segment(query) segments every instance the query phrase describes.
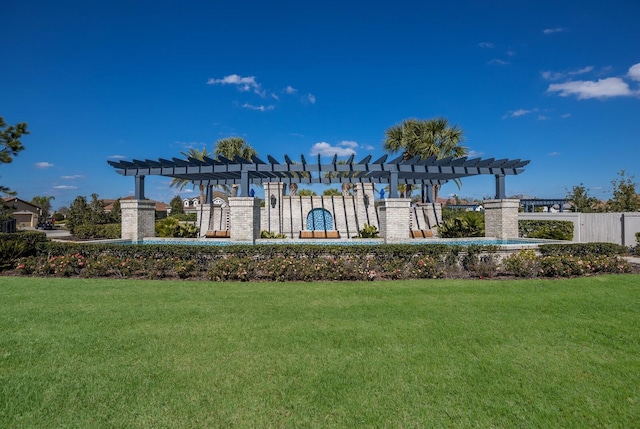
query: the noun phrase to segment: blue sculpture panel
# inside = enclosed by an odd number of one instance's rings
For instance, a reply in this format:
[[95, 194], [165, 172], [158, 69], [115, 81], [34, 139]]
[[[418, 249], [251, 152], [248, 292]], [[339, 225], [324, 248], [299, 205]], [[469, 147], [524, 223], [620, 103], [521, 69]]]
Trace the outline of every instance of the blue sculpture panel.
[[307, 217], [307, 230], [334, 230], [333, 219], [332, 215], [328, 210], [321, 208], [317, 208], [310, 211]]

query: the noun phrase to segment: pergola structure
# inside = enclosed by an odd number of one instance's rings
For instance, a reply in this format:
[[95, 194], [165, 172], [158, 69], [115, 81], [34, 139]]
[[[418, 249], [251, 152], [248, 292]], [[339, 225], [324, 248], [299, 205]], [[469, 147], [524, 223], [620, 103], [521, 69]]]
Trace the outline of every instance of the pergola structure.
[[[220, 156], [216, 159], [205, 157], [202, 161], [194, 158], [166, 160], [161, 158], [157, 160], [107, 161], [120, 175], [135, 177], [135, 201], [145, 201], [144, 179], [148, 176], [160, 176], [187, 180], [198, 186], [212, 187], [226, 185], [239, 185], [238, 199], [251, 198], [250, 186], [271, 183], [331, 184], [336, 183], [378, 183], [388, 185], [389, 193], [385, 201], [393, 206], [392, 201], [404, 201], [398, 207], [409, 207], [411, 201], [398, 198], [398, 185], [423, 185], [426, 189], [426, 202], [432, 203], [433, 186], [445, 184], [449, 181], [480, 175], [493, 175], [495, 179], [495, 201], [506, 201], [505, 176], [521, 174], [529, 161], [504, 159], [458, 158], [416, 157], [409, 159], [398, 157], [389, 161], [387, 154], [372, 162], [371, 154], [355, 163], [353, 154], [347, 161], [339, 161], [335, 155], [331, 162], [323, 163], [320, 156], [310, 162], [302, 154], [298, 163], [285, 155], [283, 164], [268, 154], [266, 162], [255, 156], [250, 161], [236, 156], [233, 160]], [[123, 236], [125, 221], [123, 216]]]
[[339, 162], [336, 155], [330, 163], [322, 163], [319, 154], [316, 162], [308, 162], [302, 154], [300, 163], [294, 162], [286, 155], [282, 164], [268, 154], [268, 163], [254, 156], [250, 161], [239, 157], [232, 160], [220, 156], [216, 159], [206, 157], [202, 160], [192, 158], [167, 160], [161, 158], [157, 160], [108, 161], [120, 175], [135, 177], [135, 199], [144, 199], [144, 177], [149, 176], [161, 176], [188, 180], [197, 185], [211, 186], [240, 184], [239, 196], [249, 196], [249, 185], [270, 182], [297, 183], [381, 183], [389, 185], [389, 198], [398, 198], [398, 184], [418, 184], [427, 186], [440, 185], [452, 180], [479, 175], [494, 175], [496, 180], [495, 199], [506, 199], [505, 176], [521, 174], [529, 161], [489, 158], [489, 159], [448, 158], [438, 159], [434, 156], [422, 160], [419, 156], [409, 159], [399, 157], [387, 162], [387, 154], [372, 162], [371, 154], [356, 163], [353, 155], [345, 162]]

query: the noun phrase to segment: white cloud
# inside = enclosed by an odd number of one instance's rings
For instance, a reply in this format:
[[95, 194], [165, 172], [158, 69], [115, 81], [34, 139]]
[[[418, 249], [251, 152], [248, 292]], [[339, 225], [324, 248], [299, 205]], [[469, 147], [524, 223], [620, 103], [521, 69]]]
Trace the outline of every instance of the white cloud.
[[[310, 152], [311, 155], [331, 156], [335, 155], [342, 156], [349, 156], [357, 152], [352, 147], [341, 147], [341, 144], [346, 143], [342, 142], [337, 146], [333, 146], [328, 143], [324, 142], [320, 142], [313, 145]], [[347, 143], [352, 143], [354, 142], [345, 142]]]
[[231, 74], [220, 79], [210, 78], [207, 82], [207, 84], [212, 85], [236, 85], [239, 90], [244, 92], [251, 90], [257, 94], [263, 97], [266, 95], [265, 91], [261, 90], [261, 86], [256, 80], [255, 76], [251, 76], [243, 77], [239, 75], [235, 74]]
[[500, 59], [496, 59], [494, 58], [488, 62], [488, 64], [495, 65], [507, 65], [510, 64], [506, 61]]
[[490, 42], [482, 42], [478, 44], [479, 47], [484, 48], [490, 49], [495, 47], [494, 43]]
[[287, 94], [295, 94], [297, 91], [297, 89], [296, 89], [291, 86], [287, 86], [284, 91]]
[[634, 65], [629, 69], [628, 74], [629, 78], [630, 78], [636, 81], [640, 81], [640, 63], [638, 63]]
[[555, 28], [547, 28], [543, 30], [543, 34], [547, 35], [557, 33], [567, 31], [563, 28], [559, 27]]
[[313, 94], [309, 93], [307, 96], [308, 101], [312, 104], [315, 104], [316, 102], [316, 98]]
[[272, 105], [265, 106], [263, 105], [258, 106], [252, 105], [248, 103], [246, 103], [241, 106], [244, 108], [255, 110], [263, 112], [273, 110], [275, 107]]
[[543, 79], [551, 81], [555, 81], [563, 79], [569, 76], [574, 76], [582, 74], [588, 73], [594, 70], [594, 66], [587, 66], [580, 69], [569, 71], [565, 73], [561, 72], [543, 71], [541, 75]]
[[557, 156], [558, 156], [562, 153], [555, 151], [550, 153], [549, 152], [548, 156], [554, 157]]
[[485, 153], [483, 152], [472, 150], [470, 150], [467, 154], [468, 158], [476, 158], [481, 156]]
[[627, 83], [616, 76], [611, 78], [601, 79], [597, 81], [570, 81], [565, 83], [549, 85], [547, 92], [558, 92], [560, 96], [564, 97], [572, 95], [576, 95], [578, 99], [603, 98], [621, 96], [629, 96], [635, 94], [630, 89]]
[[49, 168], [54, 166], [54, 164], [47, 162], [38, 162], [34, 164], [36, 168], [42, 169]]
[[569, 75], [578, 75], [587, 73], [592, 71], [595, 68], [592, 66], [587, 66], [580, 69], [573, 71], [568, 72]]
[[353, 141], [348, 141], [344, 140], [346, 141], [341, 141], [338, 145], [338, 146], [351, 148], [354, 149], [358, 147], [359, 146], [357, 142]]
[[65, 185], [57, 185], [52, 187], [55, 189], [63, 190], [67, 190], [78, 189], [78, 187], [77, 186]]
[[562, 115], [561, 114], [561, 118], [565, 119], [571, 117], [571, 114], [567, 113]]
[[532, 110], [522, 109], [518, 109], [518, 110], [510, 112], [503, 116], [503, 120], [505, 118], [511, 117], [515, 117], [515, 118], [526, 115], [532, 112]]
[[549, 118], [548, 116], [542, 115], [538, 115], [537, 120], [548, 120]]
[[125, 159], [126, 157], [122, 155], [112, 155], [107, 158], [109, 159]]
[[84, 176], [82, 175], [78, 175], [79, 174], [75, 175], [69, 175], [61, 176], [61, 179], [67, 180], [71, 180], [84, 178]]

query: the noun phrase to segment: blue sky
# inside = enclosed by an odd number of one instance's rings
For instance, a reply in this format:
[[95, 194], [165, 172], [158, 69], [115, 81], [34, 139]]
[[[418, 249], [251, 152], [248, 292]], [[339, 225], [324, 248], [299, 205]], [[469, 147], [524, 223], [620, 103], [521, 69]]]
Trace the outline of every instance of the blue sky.
[[[220, 2], [214, 1], [62, 1], [5, 0], [0, 18], [0, 43], [3, 59], [0, 69], [0, 114], [8, 123], [27, 122], [31, 133], [22, 140], [26, 149], [10, 164], [0, 165], [0, 182], [28, 200], [35, 195], [54, 195], [54, 207], [70, 204], [76, 196], [96, 193], [107, 199], [133, 194], [133, 179], [119, 176], [106, 160], [172, 158], [191, 147], [212, 149], [216, 140], [241, 135], [264, 159], [268, 153], [276, 158], [337, 154], [381, 155], [385, 129], [408, 118], [445, 117], [465, 130], [465, 144], [475, 156], [532, 160], [523, 175], [506, 178], [507, 195], [524, 194], [543, 198], [564, 197], [573, 186], [583, 183], [594, 197], [609, 199], [612, 181], [620, 170], [639, 177], [640, 148], [640, 2], [634, 0], [530, 1], [521, 0], [451, 1], [271, 1]], [[493, 177], [467, 178], [459, 191], [454, 183], [445, 185], [440, 194], [477, 198], [494, 195]], [[178, 191], [168, 187], [169, 179], [149, 178], [146, 190], [147, 197], [168, 202]], [[180, 196], [196, 195], [187, 187]]]

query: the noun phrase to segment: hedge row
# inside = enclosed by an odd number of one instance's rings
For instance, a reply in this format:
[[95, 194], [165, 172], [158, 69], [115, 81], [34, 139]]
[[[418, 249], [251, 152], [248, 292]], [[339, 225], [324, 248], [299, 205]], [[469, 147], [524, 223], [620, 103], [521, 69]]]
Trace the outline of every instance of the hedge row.
[[570, 221], [548, 220], [519, 220], [518, 222], [519, 236], [525, 238], [555, 239], [558, 240], [573, 240], [574, 224]]
[[15, 263], [15, 273], [20, 275], [97, 277], [209, 279], [215, 281], [306, 281], [485, 277], [504, 275], [523, 277], [543, 276], [548, 277], [573, 276], [600, 273], [622, 273], [631, 271], [629, 264], [608, 246], [584, 246], [596, 251], [574, 248], [575, 254], [563, 254], [557, 251], [548, 251], [539, 256], [532, 250], [525, 250], [499, 261], [495, 246], [471, 246], [464, 248], [457, 246], [407, 245], [349, 246], [286, 245], [270, 246], [177, 246], [173, 245], [155, 246], [136, 246], [56, 243], [38, 245], [38, 255], [18, 259]]

